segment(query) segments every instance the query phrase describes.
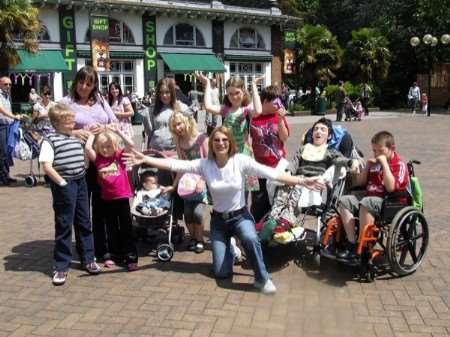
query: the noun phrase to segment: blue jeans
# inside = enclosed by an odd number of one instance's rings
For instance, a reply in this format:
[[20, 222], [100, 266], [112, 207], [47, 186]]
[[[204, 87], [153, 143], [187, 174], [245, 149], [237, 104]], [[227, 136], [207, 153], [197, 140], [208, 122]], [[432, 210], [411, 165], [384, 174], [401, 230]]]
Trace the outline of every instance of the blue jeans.
[[255, 276], [255, 281], [263, 283], [269, 278], [264, 262], [261, 246], [256, 232], [254, 219], [248, 211], [242, 214], [224, 221], [220, 216], [213, 212], [211, 219], [211, 231], [210, 235], [212, 243], [213, 263], [213, 267], [214, 273], [217, 278], [225, 278], [231, 276], [233, 271], [234, 258], [231, 252], [230, 245], [230, 238], [234, 236], [240, 239], [247, 257], [251, 263]]
[[89, 214], [87, 185], [84, 177], [74, 180], [70, 180], [66, 186], [62, 187], [52, 182], [51, 187], [53, 199], [53, 207], [55, 215], [55, 242], [54, 253], [55, 267], [57, 271], [68, 271], [72, 258], [72, 226], [78, 230], [79, 234], [76, 238], [79, 242], [79, 246], [81, 251], [81, 261], [86, 264], [94, 261], [94, 250], [92, 230]]
[[4, 124], [0, 125], [0, 184], [5, 184], [8, 182], [9, 172], [8, 150], [7, 139], [8, 141], [9, 126], [7, 125], [2, 125]]

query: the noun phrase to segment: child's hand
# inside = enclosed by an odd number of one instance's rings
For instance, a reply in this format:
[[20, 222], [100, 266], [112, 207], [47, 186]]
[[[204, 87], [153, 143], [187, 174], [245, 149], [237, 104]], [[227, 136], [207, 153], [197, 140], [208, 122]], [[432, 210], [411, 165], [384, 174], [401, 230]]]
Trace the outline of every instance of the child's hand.
[[145, 160], [145, 155], [140, 152], [139, 152], [134, 149], [132, 149], [132, 152], [128, 153], [123, 152], [123, 162], [124, 162], [126, 166], [134, 166], [143, 164]]
[[171, 185], [169, 186], [161, 186], [161, 193], [163, 194], [167, 194], [171, 193], [175, 191], [175, 187]]
[[361, 170], [360, 169], [360, 164], [358, 160], [353, 159], [350, 167], [350, 172], [356, 174], [360, 174]]
[[367, 164], [372, 165], [378, 164], [377, 163], [377, 158], [370, 158], [368, 159], [367, 160]]
[[253, 83], [257, 85], [257, 84], [262, 83], [263, 79], [264, 81], [265, 75], [263, 75], [258, 77], [257, 77], [253, 79]]
[[377, 162], [383, 165], [383, 164], [387, 164], [387, 159], [386, 155], [383, 154], [376, 157]]
[[316, 177], [318, 176], [314, 177], [304, 177], [303, 180], [303, 185], [308, 188], [314, 191], [320, 191], [324, 189], [325, 187], [325, 183], [323, 178], [321, 177]]
[[105, 130], [105, 126], [101, 124], [97, 123], [96, 123], [94, 124], [93, 124], [88, 127], [88, 131], [89, 131], [95, 135], [99, 134], [99, 133], [104, 131]]
[[110, 123], [112, 124], [108, 124], [106, 127], [106, 129], [107, 129], [115, 133], [118, 133], [119, 131], [118, 125], [114, 123]]
[[209, 79], [200, 71], [195, 71], [194, 73], [197, 79], [204, 85], [208, 82], [209, 82]]
[[286, 114], [286, 110], [282, 107], [275, 112], [277, 113], [279, 117], [284, 117]]

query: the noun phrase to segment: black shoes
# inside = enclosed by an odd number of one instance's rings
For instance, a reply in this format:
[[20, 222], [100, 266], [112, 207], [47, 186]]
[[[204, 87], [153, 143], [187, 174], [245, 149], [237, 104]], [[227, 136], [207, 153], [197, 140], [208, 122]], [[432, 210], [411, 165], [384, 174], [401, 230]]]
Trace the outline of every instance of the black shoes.
[[343, 250], [339, 250], [336, 255], [337, 260], [344, 262], [354, 261], [359, 260], [360, 256], [356, 254], [356, 245], [351, 243], [348, 243]]

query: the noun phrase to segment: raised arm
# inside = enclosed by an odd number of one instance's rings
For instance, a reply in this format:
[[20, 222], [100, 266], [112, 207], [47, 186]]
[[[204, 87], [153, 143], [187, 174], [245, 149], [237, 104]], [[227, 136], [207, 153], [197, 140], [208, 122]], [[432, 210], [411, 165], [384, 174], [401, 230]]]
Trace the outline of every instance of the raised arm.
[[171, 159], [163, 158], [157, 158], [146, 156], [142, 153], [132, 149], [132, 152], [123, 154], [124, 162], [125, 160], [126, 165], [130, 165], [133, 166], [145, 164], [159, 169], [166, 170], [171, 170]]
[[251, 117], [255, 117], [261, 114], [262, 112], [262, 106], [259, 94], [257, 85], [263, 81], [264, 79], [264, 75], [253, 79], [252, 84], [252, 91], [253, 105], [253, 109], [251, 115]]
[[117, 124], [109, 124], [111, 125], [107, 125], [107, 129], [111, 130], [113, 132], [119, 136], [123, 141], [127, 150], [134, 148], [135, 145], [134, 144], [133, 140], [119, 129]]
[[92, 134], [91, 133], [87, 139], [85, 146], [85, 151], [86, 155], [90, 161], [94, 162], [96, 159], [97, 154], [96, 153], [93, 147], [94, 139], [95, 141], [95, 136]]
[[212, 101], [210, 80], [201, 72], [196, 70], [195, 74], [196, 78], [202, 83], [204, 90], [204, 101], [205, 109], [208, 113], [217, 114], [215, 115], [220, 114], [221, 110], [221, 106], [219, 105], [213, 105]]

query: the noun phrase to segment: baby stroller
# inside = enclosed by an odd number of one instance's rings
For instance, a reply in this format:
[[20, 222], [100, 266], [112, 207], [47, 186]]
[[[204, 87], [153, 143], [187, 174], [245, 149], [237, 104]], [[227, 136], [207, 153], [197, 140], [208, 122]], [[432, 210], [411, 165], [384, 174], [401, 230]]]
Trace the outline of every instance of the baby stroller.
[[25, 184], [29, 187], [33, 187], [37, 185], [38, 179], [33, 170], [34, 165], [33, 163], [36, 159], [36, 164], [38, 172], [38, 176], [40, 176], [39, 169], [40, 171], [40, 166], [37, 160], [40, 150], [40, 141], [42, 137], [37, 134], [33, 124], [29, 121], [23, 121], [21, 122], [14, 122], [11, 128], [9, 144], [10, 150], [14, 157], [20, 160], [30, 162], [29, 174], [25, 178]]
[[353, 104], [352, 100], [348, 97], [346, 97], [344, 101], [344, 105], [345, 121], [359, 120], [360, 121], [361, 120], [361, 116]]
[[[174, 244], [182, 243], [184, 236], [184, 228], [178, 224], [173, 215], [174, 206], [173, 197], [169, 196], [167, 199], [169, 206], [159, 212], [153, 214], [145, 215], [136, 208], [136, 204], [132, 206], [131, 213], [134, 221], [137, 237], [152, 244], [152, 248], [156, 250], [156, 254], [159, 260], [163, 262], [168, 262], [173, 258], [174, 252]], [[142, 184], [141, 175], [150, 170], [155, 172], [159, 183], [163, 186], [171, 184], [174, 178], [170, 172], [164, 171], [159, 171], [153, 168], [143, 165], [133, 168], [133, 185], [138, 189]], [[167, 157], [167, 154], [154, 150], [146, 150], [144, 154], [162, 158]]]

